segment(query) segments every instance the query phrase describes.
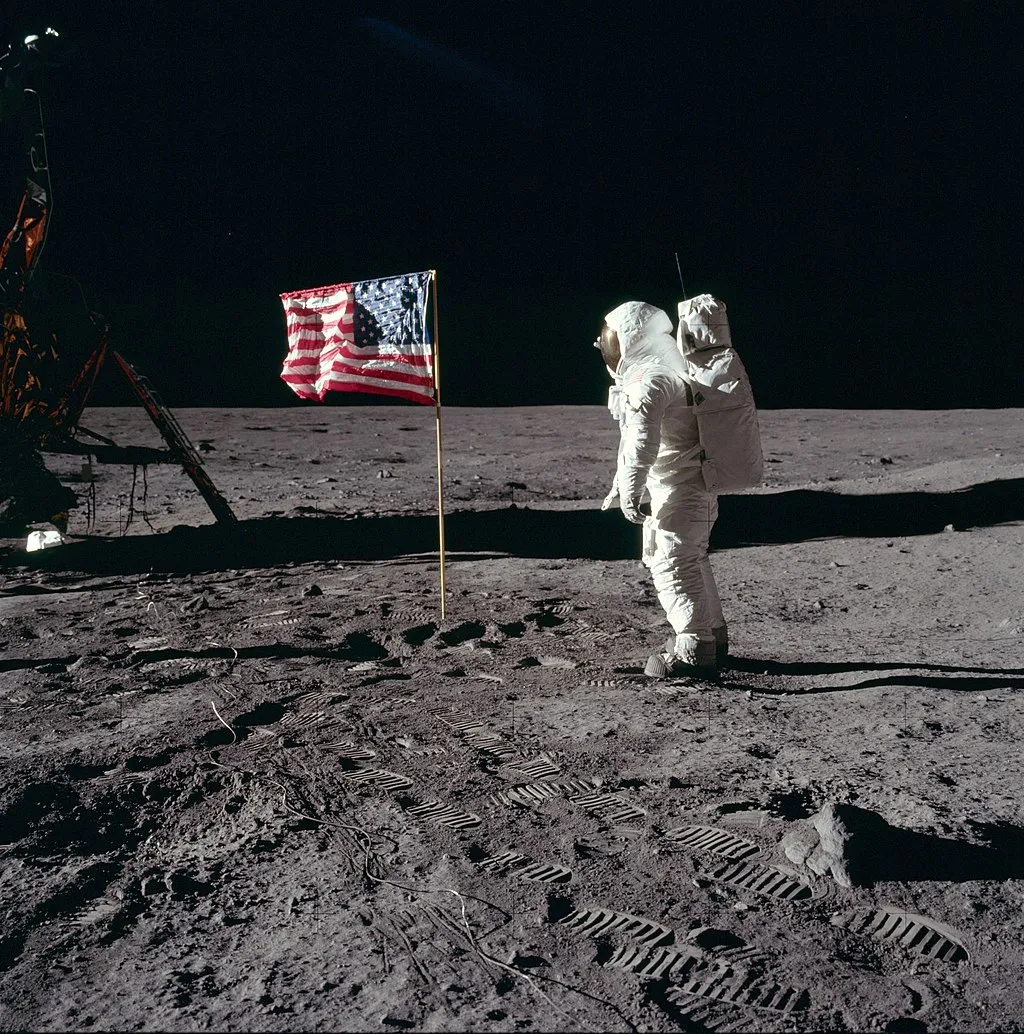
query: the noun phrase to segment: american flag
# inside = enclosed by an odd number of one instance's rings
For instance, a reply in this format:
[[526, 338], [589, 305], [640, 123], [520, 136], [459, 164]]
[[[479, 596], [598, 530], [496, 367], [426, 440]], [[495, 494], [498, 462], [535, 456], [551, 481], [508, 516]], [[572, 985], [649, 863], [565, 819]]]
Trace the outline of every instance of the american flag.
[[381, 279], [346, 283], [281, 294], [285, 312], [289, 349], [280, 375], [298, 396], [322, 401], [328, 391], [359, 391], [390, 395], [430, 404], [434, 401], [433, 357], [425, 316], [431, 272], [426, 271]]

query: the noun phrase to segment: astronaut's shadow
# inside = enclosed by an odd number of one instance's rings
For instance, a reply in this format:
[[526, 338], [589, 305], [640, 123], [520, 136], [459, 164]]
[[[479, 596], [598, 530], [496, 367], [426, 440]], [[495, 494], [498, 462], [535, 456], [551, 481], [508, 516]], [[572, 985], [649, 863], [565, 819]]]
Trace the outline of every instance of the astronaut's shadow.
[[[438, 547], [437, 515], [418, 513], [359, 516], [321, 511], [316, 515], [275, 516], [196, 527], [180, 526], [162, 534], [130, 535], [117, 539], [88, 536], [57, 549], [0, 557], [0, 569], [10, 566], [104, 572], [197, 571], [321, 561], [372, 562], [436, 554]], [[913, 492], [860, 496], [808, 490], [720, 497], [720, 515], [711, 537], [712, 550], [830, 538], [927, 535], [951, 526], [958, 530], [1024, 520], [1024, 479], [988, 482], [950, 493]], [[638, 560], [642, 532], [614, 510], [603, 512], [596, 508], [560, 510], [511, 505], [500, 509], [455, 511], [445, 516], [447, 551], [465, 561], [482, 561], [498, 557], [594, 560]]]
[[803, 489], [766, 494], [751, 494], [719, 497], [720, 516], [712, 534], [712, 547], [722, 549], [763, 544], [787, 543], [839, 537], [901, 537], [939, 533], [951, 526], [956, 531], [1024, 520], [1024, 479], [1008, 479], [985, 482], [952, 492], [907, 492], [861, 495]]
[[[723, 672], [723, 685], [728, 686], [729, 672], [747, 672], [767, 675], [818, 676], [849, 672], [880, 672], [888, 673], [849, 684], [803, 688], [798, 691], [800, 695], [841, 692], [878, 687], [899, 686], [978, 693], [987, 690], [1024, 690], [1024, 669], [1012, 668], [959, 666], [921, 663], [853, 661], [845, 662], [782, 662], [764, 659], [732, 656]], [[758, 693], [768, 695], [793, 694], [792, 685], [785, 688], [758, 687]], [[737, 683], [733, 688], [748, 690], [751, 686]]]

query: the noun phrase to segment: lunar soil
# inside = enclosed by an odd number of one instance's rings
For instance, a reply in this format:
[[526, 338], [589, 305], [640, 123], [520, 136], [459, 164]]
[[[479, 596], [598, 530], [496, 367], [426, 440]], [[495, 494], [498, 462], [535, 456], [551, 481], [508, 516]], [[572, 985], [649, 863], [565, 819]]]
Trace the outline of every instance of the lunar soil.
[[[313, 405], [283, 409], [175, 411], [238, 523], [218, 523], [180, 466], [125, 467], [48, 454], [47, 465], [79, 496], [64, 545], [28, 554], [23, 530], [0, 541], [0, 1022], [2, 1030], [317, 1031], [1015, 1031], [1023, 1029], [1024, 833], [1020, 698], [1024, 683], [1024, 411], [762, 411], [765, 486], [721, 501], [712, 557], [729, 623], [732, 655], [717, 681], [645, 678], [644, 661], [670, 633], [639, 557], [639, 530], [599, 507], [613, 472], [618, 430], [601, 406], [444, 411], [445, 601], [441, 608], [434, 411], [428, 407]], [[81, 424], [124, 445], [162, 445], [141, 407], [87, 409]]]

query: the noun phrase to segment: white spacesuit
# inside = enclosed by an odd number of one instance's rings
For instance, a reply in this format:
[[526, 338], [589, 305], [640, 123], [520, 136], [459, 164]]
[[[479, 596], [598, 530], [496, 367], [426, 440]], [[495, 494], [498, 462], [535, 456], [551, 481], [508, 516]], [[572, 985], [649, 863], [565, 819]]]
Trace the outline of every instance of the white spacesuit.
[[[624, 516], [635, 524], [643, 523], [643, 561], [650, 570], [658, 598], [675, 633], [663, 652], [650, 657], [647, 674], [711, 674], [727, 653], [727, 628], [707, 552], [710, 534], [718, 513], [717, 496], [706, 489], [701, 470], [701, 447], [692, 395], [684, 375], [685, 363], [674, 338], [672, 322], [665, 312], [644, 302], [626, 302], [607, 315], [597, 344], [615, 381], [608, 405], [620, 423], [620, 443], [615, 481], [602, 509], [611, 508], [617, 497]], [[639, 509], [646, 490], [650, 497], [651, 515], [645, 518]]]

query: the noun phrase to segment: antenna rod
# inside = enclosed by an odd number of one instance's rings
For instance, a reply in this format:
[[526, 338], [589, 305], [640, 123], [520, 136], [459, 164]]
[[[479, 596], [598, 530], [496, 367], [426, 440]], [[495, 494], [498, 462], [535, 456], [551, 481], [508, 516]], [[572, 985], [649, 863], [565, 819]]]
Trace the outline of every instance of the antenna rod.
[[678, 254], [676, 251], [675, 256], [676, 263], [683, 295], [683, 300], [687, 299], [686, 298], [686, 293], [682, 275], [681, 270]]

